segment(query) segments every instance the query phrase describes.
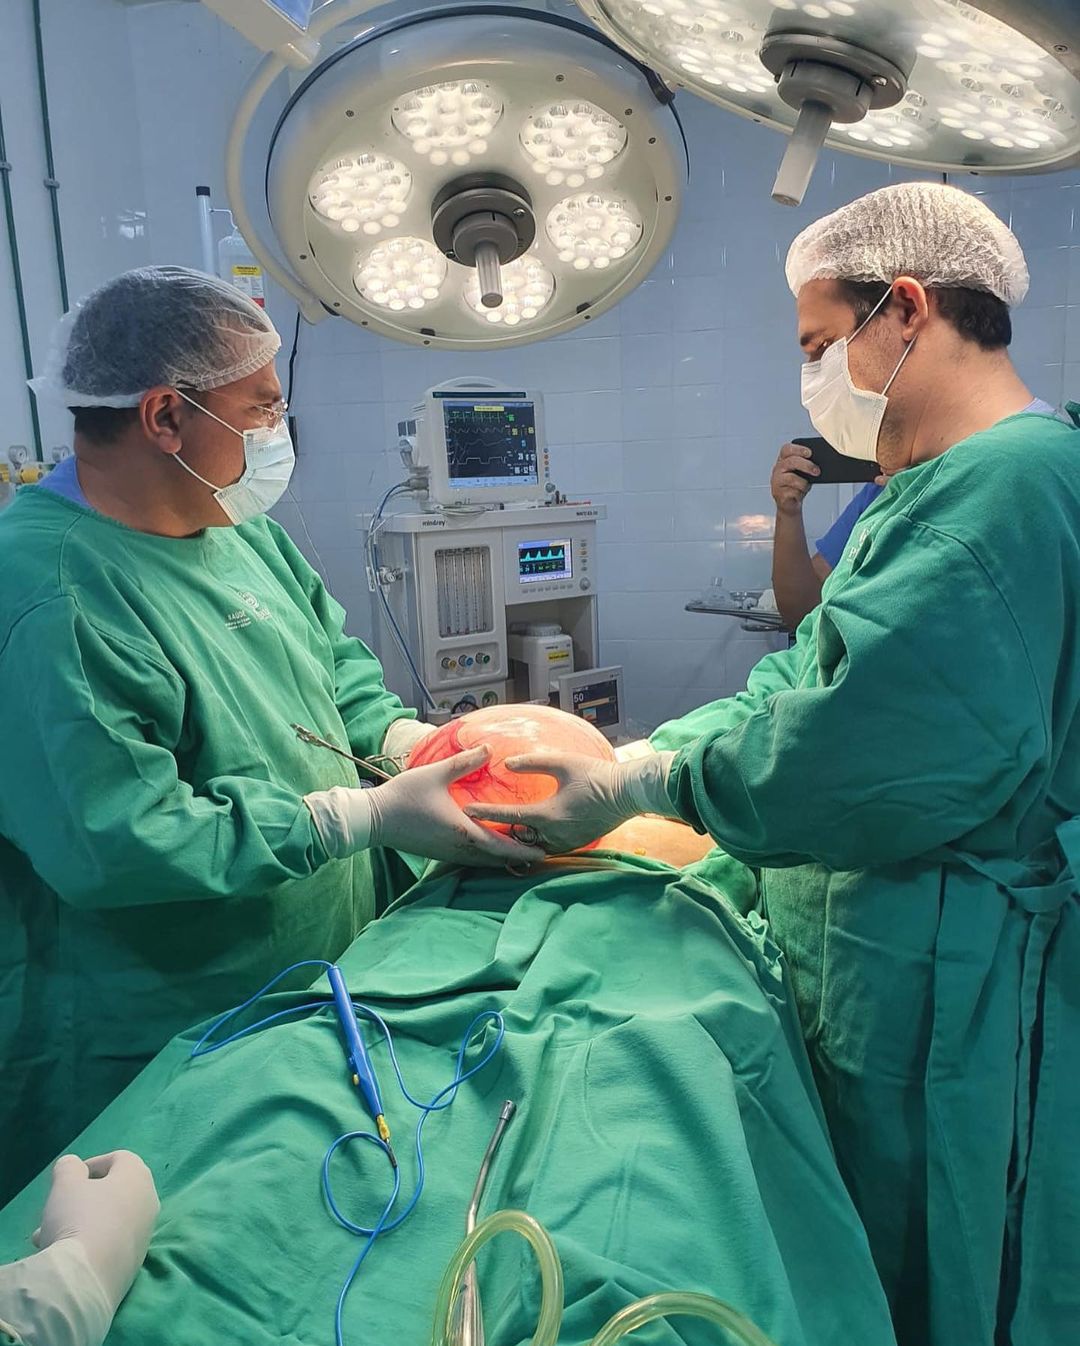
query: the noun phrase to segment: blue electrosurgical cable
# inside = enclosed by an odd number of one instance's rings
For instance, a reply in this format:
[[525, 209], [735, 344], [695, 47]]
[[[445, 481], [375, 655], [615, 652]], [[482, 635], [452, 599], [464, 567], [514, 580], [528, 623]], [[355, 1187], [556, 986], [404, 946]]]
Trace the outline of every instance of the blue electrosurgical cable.
[[[324, 960], [303, 960], [283, 970], [244, 1003], [218, 1017], [202, 1035], [191, 1051], [192, 1060], [212, 1053], [294, 1015], [333, 1008], [345, 1035], [348, 1060], [354, 1071], [354, 1081], [378, 1127], [380, 1119], [386, 1125], [378, 1083], [355, 1017], [365, 1018], [377, 1028], [385, 1041], [392, 1069], [404, 1099], [421, 1113], [415, 1128], [416, 1183], [407, 1202], [396, 1218], [390, 1219], [401, 1192], [401, 1171], [387, 1137], [356, 1129], [336, 1138], [326, 1150], [322, 1164], [322, 1185], [327, 1205], [335, 1221], [350, 1233], [365, 1239], [339, 1293], [335, 1314], [335, 1346], [344, 1346], [343, 1315], [347, 1297], [365, 1260], [380, 1237], [400, 1227], [416, 1209], [427, 1181], [421, 1136], [428, 1116], [451, 1106], [460, 1085], [481, 1071], [499, 1051], [506, 1033], [503, 1017], [497, 1010], [483, 1010], [471, 1021], [460, 1042], [453, 1078], [426, 1103], [415, 1098], [406, 1086], [388, 1025], [374, 1008], [352, 1000], [338, 966]], [[391, 1194], [374, 1225], [367, 1227], [348, 1218], [340, 1208], [333, 1193], [330, 1171], [331, 1160], [339, 1149], [358, 1139], [375, 1146], [385, 1153], [392, 1164], [393, 1182]], [[219, 1041], [212, 1041], [215, 1034], [264, 997], [290, 973], [306, 967], [317, 967], [326, 973], [331, 987], [331, 998], [304, 1002], [278, 1011], [232, 1033]], [[478, 1029], [491, 1025], [496, 1029], [495, 1039], [471, 1067], [465, 1068], [466, 1055]]]

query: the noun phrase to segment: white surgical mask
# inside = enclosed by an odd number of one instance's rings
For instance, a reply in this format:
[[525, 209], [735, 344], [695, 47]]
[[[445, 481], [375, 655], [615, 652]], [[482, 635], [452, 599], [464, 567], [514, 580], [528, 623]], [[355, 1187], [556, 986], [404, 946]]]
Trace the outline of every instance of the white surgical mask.
[[242, 437], [244, 445], [245, 471], [237, 482], [218, 488], [201, 476], [177, 454], [173, 456], [181, 467], [211, 490], [216, 501], [234, 525], [244, 523], [273, 508], [281, 498], [288, 486], [295, 462], [295, 455], [287, 423], [283, 418], [275, 428], [261, 427], [240, 432], [205, 407], [180, 392], [180, 396], [219, 423]]
[[881, 394], [860, 388], [853, 383], [846, 349], [882, 307], [892, 292], [890, 287], [871, 313], [850, 338], [842, 338], [829, 345], [818, 360], [804, 365], [801, 372], [801, 400], [816, 430], [841, 454], [866, 461], [876, 461], [879, 434], [888, 401], [887, 394], [915, 343], [917, 336], [908, 345]]

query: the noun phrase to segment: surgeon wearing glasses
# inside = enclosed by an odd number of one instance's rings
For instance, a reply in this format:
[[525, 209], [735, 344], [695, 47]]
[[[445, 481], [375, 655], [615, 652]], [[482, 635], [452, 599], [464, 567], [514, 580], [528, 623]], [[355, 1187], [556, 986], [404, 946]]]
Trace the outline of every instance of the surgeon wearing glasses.
[[229, 1005], [293, 960], [334, 958], [414, 876], [401, 855], [492, 865], [528, 861], [539, 853], [471, 822], [448, 797], [447, 781], [481, 764], [484, 750], [395, 777], [376, 791], [361, 789], [353, 763], [298, 740], [291, 726], [300, 723], [358, 756], [402, 758], [426, 728], [385, 687], [377, 659], [343, 630], [344, 613], [282, 529], [265, 516], [288, 486], [294, 458], [273, 360], [281, 341], [265, 312], [224, 281], [182, 268], [156, 266], [125, 273], [96, 290], [62, 320], [38, 394], [75, 411], [74, 457], [16, 499], [0, 521], [0, 698], [7, 707], [0, 788], [0, 1205], [64, 1147], [178, 1029]]

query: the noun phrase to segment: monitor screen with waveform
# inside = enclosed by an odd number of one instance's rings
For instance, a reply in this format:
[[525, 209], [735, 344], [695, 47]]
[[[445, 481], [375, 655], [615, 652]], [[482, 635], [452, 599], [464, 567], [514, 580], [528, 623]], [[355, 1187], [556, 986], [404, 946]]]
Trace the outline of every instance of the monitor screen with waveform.
[[572, 544], [569, 538], [554, 540], [523, 541], [517, 544], [519, 581], [523, 583], [571, 579], [573, 574]]
[[448, 481], [454, 488], [473, 488], [538, 485], [539, 477], [535, 407], [532, 401], [447, 401], [443, 405]]

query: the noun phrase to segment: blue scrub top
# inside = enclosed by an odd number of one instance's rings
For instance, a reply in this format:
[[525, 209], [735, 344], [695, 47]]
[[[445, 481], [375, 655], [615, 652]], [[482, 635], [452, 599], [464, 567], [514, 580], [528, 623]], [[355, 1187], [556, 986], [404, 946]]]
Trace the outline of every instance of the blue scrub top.
[[832, 569], [836, 568], [858, 519], [884, 489], [872, 482], [866, 484], [853, 498], [841, 513], [825, 535], [816, 542], [816, 552], [824, 558]]
[[81, 488], [76, 471], [76, 460], [74, 456], [70, 456], [58, 464], [42, 481], [41, 485], [86, 509], [91, 508]]
[[[815, 549], [826, 561], [831, 569], [835, 569], [843, 553], [849, 538], [859, 517], [872, 504], [883, 488], [869, 482], [855, 496], [824, 536], [816, 542]], [[1054, 408], [1042, 399], [1036, 398], [1024, 409], [1025, 413], [1044, 414], [1054, 414]]]

